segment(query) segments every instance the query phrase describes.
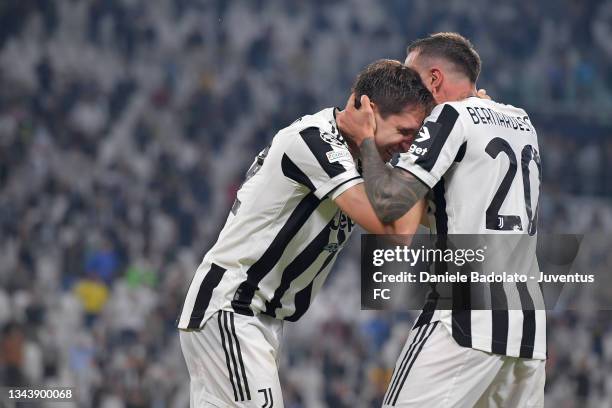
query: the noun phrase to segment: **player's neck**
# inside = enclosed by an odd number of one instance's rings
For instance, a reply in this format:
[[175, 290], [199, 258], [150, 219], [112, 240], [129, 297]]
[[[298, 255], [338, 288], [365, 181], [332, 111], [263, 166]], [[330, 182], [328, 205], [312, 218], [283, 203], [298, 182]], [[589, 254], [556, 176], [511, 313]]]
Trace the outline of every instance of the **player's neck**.
[[477, 96], [475, 84], [469, 83], [462, 83], [447, 88], [445, 92], [437, 94], [435, 99], [438, 104], [448, 102], [459, 101], [473, 96]]
[[357, 159], [359, 156], [359, 149], [356, 144], [351, 141], [350, 139], [344, 138], [346, 141], [349, 148], [349, 150], [353, 158], [353, 159]]
[[[353, 158], [355, 159], [359, 157], [359, 149], [357, 145], [353, 143], [351, 139], [343, 135], [343, 130], [338, 126], [336, 121], [336, 123], [337, 127], [340, 134], [343, 138], [347, 144], [349, 148], [349, 150]], [[334, 108], [334, 116], [337, 120], [337, 117], [343, 114], [343, 111], [338, 108]]]

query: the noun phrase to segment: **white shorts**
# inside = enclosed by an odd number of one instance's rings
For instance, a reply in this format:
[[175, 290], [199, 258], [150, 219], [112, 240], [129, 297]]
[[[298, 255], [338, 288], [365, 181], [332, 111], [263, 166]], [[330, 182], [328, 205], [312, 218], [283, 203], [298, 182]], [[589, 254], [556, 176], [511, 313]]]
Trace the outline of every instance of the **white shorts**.
[[180, 343], [190, 376], [191, 384], [190, 408], [215, 407], [262, 407], [266, 408], [283, 407], [283, 403], [278, 372], [278, 363], [280, 344], [282, 333], [282, 321], [266, 316], [246, 316], [226, 311], [219, 311], [211, 317], [200, 331], [180, 331]]
[[495, 407], [512, 408], [544, 407], [545, 360], [525, 359], [504, 356], [459, 346], [440, 322], [432, 322], [412, 330], [396, 364], [391, 381], [383, 400], [383, 406], [387, 407], [470, 408], [474, 407], [483, 408]]

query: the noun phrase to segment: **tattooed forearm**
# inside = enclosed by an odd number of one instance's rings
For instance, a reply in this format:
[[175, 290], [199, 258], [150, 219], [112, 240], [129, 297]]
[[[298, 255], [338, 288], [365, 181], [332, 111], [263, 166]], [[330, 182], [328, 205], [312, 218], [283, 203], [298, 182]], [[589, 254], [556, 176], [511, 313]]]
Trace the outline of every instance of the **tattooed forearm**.
[[373, 139], [366, 139], [361, 146], [361, 153], [366, 193], [377, 215], [382, 222], [387, 224], [396, 220], [408, 212], [429, 190], [427, 186], [407, 171], [388, 167], [381, 158]]

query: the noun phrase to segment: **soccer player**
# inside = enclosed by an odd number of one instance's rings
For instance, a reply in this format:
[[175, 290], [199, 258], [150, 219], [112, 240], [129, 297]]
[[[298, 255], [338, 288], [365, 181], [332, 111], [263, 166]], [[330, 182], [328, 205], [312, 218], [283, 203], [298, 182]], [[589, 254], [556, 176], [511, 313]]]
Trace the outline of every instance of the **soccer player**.
[[[191, 378], [191, 407], [215, 406], [283, 407], [277, 364], [283, 320], [296, 321], [304, 314], [323, 283], [356, 223], [372, 233], [414, 233], [420, 221], [412, 216], [420, 213], [417, 206], [392, 225], [385, 225], [377, 217], [367, 198], [354, 149], [343, 137], [344, 129], [336, 123], [345, 113], [335, 108], [327, 108], [315, 114], [302, 117], [276, 134], [271, 144], [258, 155], [248, 172], [217, 241], [204, 257], [192, 280], [178, 321], [181, 346]], [[377, 152], [387, 160], [395, 153], [409, 145], [434, 105], [433, 99], [416, 72], [397, 61], [381, 60], [369, 65], [357, 78], [352, 91], [359, 97], [368, 98], [376, 124], [375, 141]]]
[[[537, 208], [541, 176], [537, 135], [528, 115], [523, 109], [476, 97], [476, 83], [481, 67], [480, 57], [470, 42], [456, 33], [438, 33], [411, 43], [405, 64], [416, 70], [438, 104], [427, 119], [408, 152], [402, 153], [396, 166], [392, 169], [381, 160], [373, 137], [376, 125], [366, 100], [358, 110], [349, 102], [346, 113], [337, 123], [360, 149], [366, 192], [379, 218], [386, 223], [391, 223], [410, 210], [424, 211], [421, 202], [425, 197], [430, 204], [431, 229], [438, 234], [536, 234]], [[434, 289], [414, 326], [397, 363], [383, 402], [384, 407], [543, 407], [546, 351], [545, 311], [539, 302], [540, 290], [517, 285], [521, 305], [515, 310], [472, 310], [468, 307], [447, 310], [437, 307], [438, 297]]]

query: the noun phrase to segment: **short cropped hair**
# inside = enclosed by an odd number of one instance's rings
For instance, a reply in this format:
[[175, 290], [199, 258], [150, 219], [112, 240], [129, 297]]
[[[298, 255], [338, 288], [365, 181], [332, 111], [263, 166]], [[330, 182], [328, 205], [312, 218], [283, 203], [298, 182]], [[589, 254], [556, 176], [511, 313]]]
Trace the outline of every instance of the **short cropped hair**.
[[472, 44], [468, 39], [457, 33], [451, 32], [440, 32], [421, 39], [416, 40], [409, 45], [407, 50], [408, 54], [414, 51], [419, 51], [419, 57], [438, 57], [443, 58], [454, 64], [457, 69], [468, 77], [472, 83], [476, 83], [481, 70], [481, 60], [479, 55]]
[[423, 109], [428, 113], [433, 107], [435, 103], [431, 94], [422, 82], [417, 72], [398, 61], [387, 59], [381, 59], [372, 63], [359, 73], [352, 88], [356, 99], [355, 104], [359, 109], [361, 96], [366, 95], [378, 106], [379, 112], [383, 118], [389, 115], [399, 113], [410, 104]]

